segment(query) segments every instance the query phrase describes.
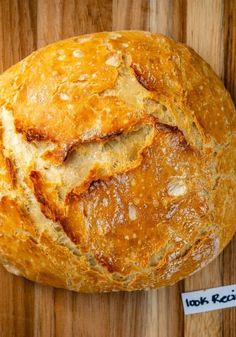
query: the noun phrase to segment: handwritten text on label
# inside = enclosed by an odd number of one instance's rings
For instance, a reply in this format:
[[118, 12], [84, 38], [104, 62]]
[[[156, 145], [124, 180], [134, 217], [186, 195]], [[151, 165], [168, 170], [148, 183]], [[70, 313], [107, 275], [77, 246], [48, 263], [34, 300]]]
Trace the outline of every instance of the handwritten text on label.
[[185, 315], [196, 313], [205, 312], [220, 309], [232, 307], [236, 307], [236, 285], [231, 285], [215, 288], [210, 288], [210, 289], [191, 292], [186, 293], [182, 293], [182, 299]]

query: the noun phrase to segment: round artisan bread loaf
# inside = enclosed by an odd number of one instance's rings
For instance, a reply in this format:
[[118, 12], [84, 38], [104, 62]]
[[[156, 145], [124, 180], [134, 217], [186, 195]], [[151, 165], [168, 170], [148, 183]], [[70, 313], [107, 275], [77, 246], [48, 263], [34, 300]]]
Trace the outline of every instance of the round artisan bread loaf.
[[33, 53], [0, 76], [0, 95], [1, 127], [0, 156], [1, 167], [0, 184], [0, 260], [8, 271], [35, 281], [82, 292], [92, 292], [154, 288], [172, 284], [200, 269], [219, 254], [232, 237], [236, 228], [236, 192], [235, 183], [236, 115], [234, 106], [226, 89], [211, 69], [192, 49], [161, 35], [137, 31], [105, 32], [81, 36], [57, 42]]

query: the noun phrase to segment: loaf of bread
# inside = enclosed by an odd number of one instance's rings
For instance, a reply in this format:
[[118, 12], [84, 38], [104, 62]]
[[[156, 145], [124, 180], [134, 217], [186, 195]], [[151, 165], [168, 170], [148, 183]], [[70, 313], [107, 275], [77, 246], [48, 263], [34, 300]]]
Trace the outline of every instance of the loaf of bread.
[[236, 113], [231, 98], [222, 83], [209, 66], [190, 48], [161, 35], [137, 31], [105, 32], [75, 37], [52, 44], [35, 52], [0, 75], [1, 140], [0, 147], [1, 172], [0, 179], [0, 261], [8, 271], [42, 283], [82, 292], [93, 292], [146, 289], [170, 285], [202, 268], [221, 252], [232, 237], [236, 228], [236, 183], [235, 179], [236, 155]]

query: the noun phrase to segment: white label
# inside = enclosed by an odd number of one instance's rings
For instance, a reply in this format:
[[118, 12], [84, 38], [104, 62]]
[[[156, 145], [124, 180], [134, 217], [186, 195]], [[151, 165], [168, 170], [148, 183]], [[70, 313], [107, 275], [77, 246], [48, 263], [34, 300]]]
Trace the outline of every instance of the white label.
[[226, 308], [232, 307], [236, 307], [236, 283], [235, 285], [231, 285], [203, 290], [191, 292], [181, 293], [184, 310], [185, 315], [216, 310]]

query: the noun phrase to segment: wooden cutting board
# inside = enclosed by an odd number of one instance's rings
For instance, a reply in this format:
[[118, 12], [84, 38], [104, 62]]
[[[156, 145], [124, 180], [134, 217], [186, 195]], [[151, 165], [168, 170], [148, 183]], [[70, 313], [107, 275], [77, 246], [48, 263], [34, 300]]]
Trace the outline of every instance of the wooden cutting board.
[[[89, 295], [80, 294], [39, 285], [19, 277], [12, 276], [0, 266], [0, 337], [146, 337], [236, 337], [236, 308], [184, 317], [180, 299], [180, 292], [185, 291], [236, 283], [236, 236], [217, 259], [202, 271], [174, 286], [156, 291]], [[0, 0], [0, 71], [4, 70], [36, 49], [54, 41], [83, 33], [107, 30], [140, 29], [163, 33], [191, 46], [208, 62], [224, 81], [234, 100], [236, 99], [236, 0], [90, 0]]]

